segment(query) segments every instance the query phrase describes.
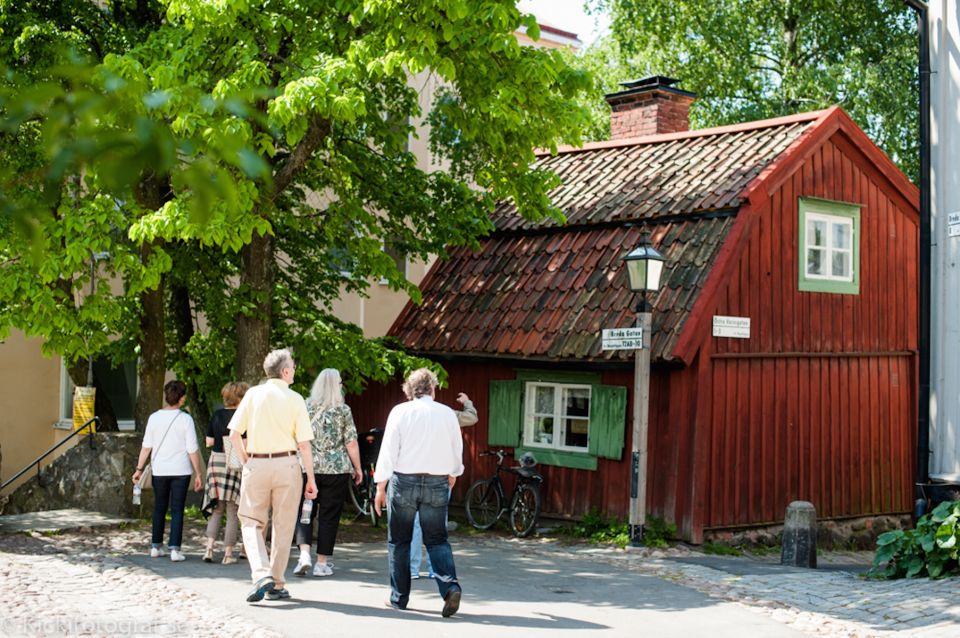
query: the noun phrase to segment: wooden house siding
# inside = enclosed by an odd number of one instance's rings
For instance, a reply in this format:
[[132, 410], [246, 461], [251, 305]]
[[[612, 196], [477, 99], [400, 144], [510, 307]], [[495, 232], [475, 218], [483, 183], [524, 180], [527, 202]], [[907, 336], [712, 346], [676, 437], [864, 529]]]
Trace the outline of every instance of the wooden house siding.
[[[585, 470], [540, 464], [539, 469], [545, 478], [542, 492], [544, 513], [567, 518], [577, 518], [602, 504], [605, 515], [625, 520], [628, 512], [630, 469], [628, 462], [632, 441], [628, 416], [624, 450], [620, 459], [597, 458], [597, 470]], [[489, 457], [478, 457], [479, 453], [488, 450], [489, 381], [516, 378], [516, 368], [494, 362], [443, 362], [449, 375], [447, 388], [438, 391], [437, 400], [456, 408], [456, 393], [465, 391], [473, 401], [479, 417], [478, 424], [463, 429], [465, 472], [455, 487], [452, 500], [455, 504], [461, 502], [468, 486], [475, 480], [492, 476], [496, 461]], [[665, 503], [674, 503], [676, 462], [684, 456], [680, 446], [683, 439], [674, 436], [674, 428], [667, 427], [667, 418], [660, 417], [660, 411], [651, 410], [651, 440], [656, 439], [657, 444], [651, 448], [651, 476], [658, 476], [657, 482], [648, 485], [648, 499], [655, 514], [662, 517]], [[385, 385], [370, 384], [361, 397], [348, 397], [358, 429], [361, 433], [374, 427], [382, 428], [391, 408], [404, 399], [397, 382]], [[601, 373], [601, 382], [605, 385], [616, 385], [632, 388], [633, 370], [609, 370]], [[665, 417], [670, 416], [667, 407], [672, 403], [667, 398], [667, 379], [655, 374], [651, 384], [651, 395], [665, 411]], [[628, 393], [627, 415], [632, 413], [632, 393]], [[509, 475], [505, 480], [512, 486]], [[687, 423], [677, 419], [676, 424]]]
[[[608, 516], [626, 519], [630, 492], [633, 367], [629, 352], [603, 352], [599, 344], [600, 329], [625, 324], [633, 301], [619, 258], [644, 230], [667, 257], [664, 286], [653, 296], [654, 317], [646, 489], [648, 514], [676, 523], [682, 539], [702, 543], [704, 530], [780, 523], [789, 501], [811, 500], [822, 519], [909, 512], [914, 460], [917, 387], [919, 191], [837, 106], [821, 112], [718, 129], [596, 145], [540, 160], [559, 171], [564, 183], [552, 194], [576, 225], [563, 229], [512, 218], [509, 201], [498, 208], [497, 231], [475, 252], [460, 248], [448, 262], [438, 262], [424, 283], [424, 304], [409, 304], [390, 332], [415, 353], [436, 357], [449, 372], [448, 388], [437, 399], [452, 406], [459, 390], [471, 395], [479, 412], [479, 424], [464, 431], [466, 473], [455, 488], [453, 502], [459, 503], [471, 481], [492, 474], [494, 460], [477, 455], [488, 448], [490, 381], [516, 379], [518, 367], [601, 373], [600, 385], [628, 388], [623, 451], [619, 459], [596, 458], [596, 470], [579, 458], [549, 460], [578, 467], [542, 464], [544, 513], [576, 518], [596, 507]], [[825, 293], [800, 290], [800, 197], [856, 204], [857, 214], [835, 206], [834, 211], [849, 218], [859, 246], [858, 277]], [[351, 399], [359, 425], [380, 426], [402, 396], [397, 385], [368, 389], [361, 402]], [[717, 314], [751, 318], [750, 339], [713, 338], [711, 318]], [[827, 287], [807, 279], [804, 288]], [[637, 169], [623, 172], [624, 160]], [[613, 171], [617, 178], [597, 179]]]
[[[700, 507], [703, 525], [709, 528], [781, 521], [787, 503], [797, 499], [812, 501], [822, 518], [910, 511], [916, 395], [917, 293], [918, 217], [915, 206], [905, 199], [841, 132], [817, 148], [792, 175], [788, 175], [759, 208], [745, 248], [720, 291], [714, 314], [751, 317], [751, 339], [712, 338], [707, 324], [703, 328], [709, 371], [710, 402], [700, 405], [700, 459], [707, 464]], [[856, 295], [798, 291], [798, 199], [802, 196], [861, 204], [860, 292]]]

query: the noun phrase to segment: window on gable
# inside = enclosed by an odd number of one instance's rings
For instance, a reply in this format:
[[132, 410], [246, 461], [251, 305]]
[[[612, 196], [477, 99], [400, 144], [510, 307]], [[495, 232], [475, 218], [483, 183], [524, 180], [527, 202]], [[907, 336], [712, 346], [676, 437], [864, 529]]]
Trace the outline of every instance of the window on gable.
[[575, 451], [586, 451], [588, 447], [591, 385], [578, 385], [530, 382], [526, 384], [526, 406], [524, 422], [524, 445], [531, 447], [543, 447], [553, 449]]
[[799, 201], [799, 258], [799, 289], [804, 291], [849, 294], [859, 294], [859, 227], [860, 209], [858, 205], [802, 197]]

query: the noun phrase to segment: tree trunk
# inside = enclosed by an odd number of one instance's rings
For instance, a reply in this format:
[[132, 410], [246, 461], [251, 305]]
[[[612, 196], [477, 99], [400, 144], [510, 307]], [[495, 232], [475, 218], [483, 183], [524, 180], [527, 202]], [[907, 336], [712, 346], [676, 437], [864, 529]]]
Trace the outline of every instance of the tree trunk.
[[[138, 379], [139, 385], [134, 414], [137, 429], [140, 433], [145, 430], [147, 420], [151, 413], [163, 407], [163, 389], [166, 371], [165, 357], [164, 308], [164, 279], [162, 278], [156, 289], [144, 291], [141, 295], [142, 313], [140, 319], [140, 357], [138, 363]], [[153, 250], [153, 245], [144, 245], [141, 249], [141, 259], [146, 262]]]
[[244, 246], [241, 253], [241, 288], [249, 291], [253, 302], [253, 308], [249, 311], [239, 313], [237, 320], [237, 370], [239, 379], [252, 384], [258, 383], [264, 376], [262, 365], [265, 357], [271, 349], [272, 290], [274, 282], [274, 242], [271, 234], [262, 235], [255, 233], [250, 243]]
[[[180, 361], [187, 361], [186, 347], [195, 333], [188, 289], [180, 285], [171, 285], [171, 294], [173, 322], [177, 339], [177, 347]], [[186, 378], [182, 379], [186, 383], [188, 401], [191, 413], [198, 427], [204, 430], [210, 419], [210, 410], [207, 400], [196, 381], [201, 376], [195, 365], [185, 371]]]
[[[143, 432], [150, 414], [163, 406], [163, 389], [166, 372], [165, 352], [164, 289], [165, 278], [162, 277], [156, 289], [144, 291], [141, 295], [140, 339], [140, 356], [138, 362], [138, 389], [134, 415], [137, 431]], [[169, 190], [168, 180], [154, 175], [142, 178], [135, 190], [135, 196], [138, 204], [149, 210], [158, 210], [163, 203]], [[155, 247], [162, 244], [162, 239], [149, 244], [143, 244], [140, 249], [141, 262], [146, 263], [151, 257]]]

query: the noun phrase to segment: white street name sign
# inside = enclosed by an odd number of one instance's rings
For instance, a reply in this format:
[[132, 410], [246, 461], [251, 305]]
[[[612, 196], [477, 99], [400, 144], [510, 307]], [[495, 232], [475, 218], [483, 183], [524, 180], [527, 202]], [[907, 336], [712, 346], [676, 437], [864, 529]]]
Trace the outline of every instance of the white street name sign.
[[642, 328], [635, 328], [609, 329], [602, 329], [602, 350], [618, 350], [641, 349], [643, 348]]
[[948, 236], [953, 237], [960, 236], [960, 212], [954, 212], [948, 214]]
[[719, 316], [713, 316], [712, 333], [713, 337], [722, 337], [746, 339], [750, 339], [750, 325], [751, 319], [747, 317]]

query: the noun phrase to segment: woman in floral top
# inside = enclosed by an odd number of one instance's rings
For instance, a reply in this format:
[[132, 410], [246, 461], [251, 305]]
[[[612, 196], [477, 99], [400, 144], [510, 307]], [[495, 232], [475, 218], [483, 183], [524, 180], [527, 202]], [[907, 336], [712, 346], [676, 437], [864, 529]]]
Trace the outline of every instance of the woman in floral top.
[[311, 569], [310, 547], [313, 518], [318, 520], [317, 545], [317, 559], [312, 572], [314, 576], [329, 576], [333, 574], [332, 565], [328, 560], [332, 554], [340, 518], [351, 478], [358, 484], [363, 480], [356, 429], [350, 408], [344, 403], [340, 373], [335, 369], [323, 369], [313, 384], [307, 404], [314, 436], [312, 443], [313, 466], [318, 492], [311, 511], [310, 524], [296, 523], [296, 541], [300, 549], [300, 557], [294, 573], [304, 577]]

